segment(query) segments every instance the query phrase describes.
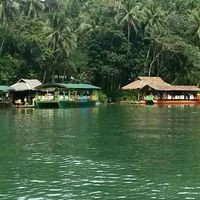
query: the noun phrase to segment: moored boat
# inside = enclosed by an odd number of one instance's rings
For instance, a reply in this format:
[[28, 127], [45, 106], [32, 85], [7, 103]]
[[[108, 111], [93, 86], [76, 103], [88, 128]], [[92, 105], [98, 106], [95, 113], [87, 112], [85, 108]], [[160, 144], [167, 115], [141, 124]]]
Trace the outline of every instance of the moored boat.
[[49, 108], [59, 108], [58, 101], [36, 101], [35, 107], [38, 108], [42, 109]]
[[11, 106], [12, 105], [11, 101], [12, 103], [12, 98], [10, 94], [14, 89], [8, 86], [2, 85], [0, 85], [0, 108], [3, 108]]
[[68, 101], [62, 100], [58, 102], [59, 108], [75, 108], [90, 107], [95, 106], [97, 102], [95, 101], [86, 101], [88, 102], [82, 101]]
[[200, 104], [200, 95], [197, 93], [200, 93], [200, 88], [193, 86], [175, 85], [171, 85], [165, 82], [159, 77], [137, 77], [139, 78], [135, 81], [127, 85], [122, 88], [124, 90], [134, 90], [138, 92], [139, 96], [138, 101], [142, 104], [172, 104]]
[[57, 83], [54, 83], [50, 84], [45, 84], [41, 86], [40, 86], [36, 89], [40, 92], [47, 93], [44, 95], [40, 95], [35, 102], [38, 108], [58, 108], [56, 107], [63, 108], [75, 108], [88, 107], [95, 106], [98, 101], [98, 92], [96, 91], [100, 90], [100, 88], [96, 86], [88, 84], [67, 84]]

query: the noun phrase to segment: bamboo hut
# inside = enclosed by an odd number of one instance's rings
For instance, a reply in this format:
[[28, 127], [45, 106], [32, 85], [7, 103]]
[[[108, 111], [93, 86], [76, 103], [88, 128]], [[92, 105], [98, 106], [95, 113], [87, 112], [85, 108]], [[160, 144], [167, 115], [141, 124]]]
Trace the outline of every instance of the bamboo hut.
[[124, 90], [137, 90], [140, 95], [140, 103], [148, 103], [150, 102], [156, 104], [198, 104], [200, 103], [200, 99], [198, 95], [198, 91], [199, 93], [200, 91], [199, 87], [194, 86], [172, 85], [163, 81], [160, 77], [143, 77], [139, 76], [137, 80], [127, 85], [122, 88]]
[[35, 88], [43, 84], [38, 80], [36, 79], [21, 79], [10, 87], [14, 89], [13, 96], [13, 103], [16, 105], [32, 105], [33, 101], [34, 96], [35, 98], [36, 92]]

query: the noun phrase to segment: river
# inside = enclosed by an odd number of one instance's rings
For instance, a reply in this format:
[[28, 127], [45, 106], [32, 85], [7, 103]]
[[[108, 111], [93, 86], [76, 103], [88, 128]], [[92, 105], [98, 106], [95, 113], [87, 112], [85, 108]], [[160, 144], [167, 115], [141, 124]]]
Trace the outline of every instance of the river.
[[64, 200], [72, 199], [76, 200], [103, 199], [135, 199], [139, 200], [162, 199], [180, 199], [200, 199], [200, 107], [192, 106], [166, 107], [123, 105], [101, 105], [95, 108], [42, 110], [36, 109], [0, 109], [0, 200], [7, 200]]

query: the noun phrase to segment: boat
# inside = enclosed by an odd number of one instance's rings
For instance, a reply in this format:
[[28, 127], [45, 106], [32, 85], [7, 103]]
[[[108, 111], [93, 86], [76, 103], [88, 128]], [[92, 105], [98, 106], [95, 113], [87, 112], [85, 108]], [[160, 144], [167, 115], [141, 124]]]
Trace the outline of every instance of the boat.
[[172, 85], [163, 81], [160, 77], [137, 77], [139, 78], [135, 81], [127, 85], [122, 88], [124, 90], [134, 90], [139, 93], [138, 98], [139, 96], [138, 101], [142, 104], [159, 104], [157, 105], [168, 104], [200, 104], [200, 88], [196, 87], [197, 86]]
[[13, 108], [34, 108], [36, 106], [32, 105], [12, 105]]
[[45, 109], [52, 108], [59, 108], [58, 101], [36, 101], [35, 106], [37, 108], [44, 109], [47, 108]]
[[88, 107], [92, 107], [96, 105], [96, 101], [86, 101], [88, 102], [82, 101], [66, 101], [62, 100], [58, 102], [59, 108], [75, 108]]
[[40, 108], [75, 108], [88, 107], [95, 106], [98, 101], [98, 92], [96, 91], [100, 90], [100, 88], [96, 86], [88, 84], [73, 84], [54, 83], [50, 84], [45, 84], [36, 88], [39, 92], [47, 93], [44, 96], [44, 94], [37, 97], [37, 99], [35, 102], [37, 107]]
[[2, 85], [0, 85], [0, 108], [10, 107], [12, 104], [12, 97], [11, 92], [15, 91], [14, 90], [14, 89], [8, 86]]
[[153, 105], [154, 103], [154, 96], [152, 95], [147, 95], [145, 98], [145, 104], [149, 105]]

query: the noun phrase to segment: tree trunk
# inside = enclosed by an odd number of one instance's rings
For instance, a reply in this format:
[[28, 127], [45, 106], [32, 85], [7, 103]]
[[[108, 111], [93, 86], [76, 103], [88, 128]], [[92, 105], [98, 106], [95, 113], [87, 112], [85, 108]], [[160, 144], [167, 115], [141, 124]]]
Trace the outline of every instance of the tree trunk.
[[[0, 48], [0, 55], [1, 55], [5, 41], [5, 37], [3, 36], [2, 42]], [[8, 24], [6, 24], [5, 31], [5, 35], [6, 35], [8, 27]]]
[[148, 70], [148, 63], [151, 47], [150, 49], [150, 45], [147, 53], [146, 60], [144, 68], [144, 73], [145, 75]]
[[151, 75], [152, 68], [154, 63], [160, 55], [162, 53], [163, 49], [161, 49], [159, 53], [158, 51], [158, 53], [155, 57], [156, 50], [155, 49], [153, 55], [154, 53], [153, 58], [153, 59], [150, 65], [149, 70], [148, 76], [150, 77]]
[[62, 83], [64, 83], [66, 75], [66, 69], [64, 69], [63, 74]]
[[30, 17], [32, 8], [32, 1], [31, 1], [28, 12], [27, 16]]
[[46, 79], [46, 70], [45, 70], [43, 75], [43, 79], [42, 83], [44, 84]]
[[55, 80], [55, 69], [53, 69], [52, 76], [52, 81], [54, 84]]
[[129, 22], [128, 21], [128, 51], [130, 48], [130, 40], [131, 26]]

